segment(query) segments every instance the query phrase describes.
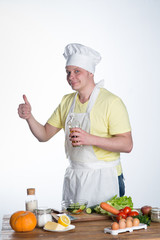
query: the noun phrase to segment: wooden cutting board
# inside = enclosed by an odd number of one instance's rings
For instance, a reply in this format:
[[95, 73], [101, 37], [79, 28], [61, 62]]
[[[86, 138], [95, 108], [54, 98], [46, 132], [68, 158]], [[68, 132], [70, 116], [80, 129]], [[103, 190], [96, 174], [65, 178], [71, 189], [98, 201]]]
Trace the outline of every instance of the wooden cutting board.
[[88, 214], [84, 212], [83, 212], [78, 215], [71, 215], [71, 217], [76, 218], [70, 221], [75, 222], [80, 222], [91, 221], [104, 220], [109, 219], [111, 218], [107, 215], [105, 215], [94, 213]]
[[[83, 212], [79, 214], [69, 214], [67, 212], [67, 216], [68, 215], [71, 217], [71, 221], [72, 223], [77, 222], [93, 221], [102, 220], [106, 220], [111, 218], [107, 215], [105, 215], [94, 213], [88, 214], [84, 212]], [[59, 216], [58, 217], [57, 213], [52, 213], [53, 218], [56, 220], [58, 220]]]

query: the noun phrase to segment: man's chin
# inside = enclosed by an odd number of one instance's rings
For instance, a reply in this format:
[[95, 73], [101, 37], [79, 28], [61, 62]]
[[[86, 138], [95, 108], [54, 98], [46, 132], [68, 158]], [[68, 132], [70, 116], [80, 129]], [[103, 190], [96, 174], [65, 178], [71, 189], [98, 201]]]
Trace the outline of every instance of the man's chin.
[[72, 86], [71, 85], [72, 89], [77, 91], [79, 89], [78, 86]]

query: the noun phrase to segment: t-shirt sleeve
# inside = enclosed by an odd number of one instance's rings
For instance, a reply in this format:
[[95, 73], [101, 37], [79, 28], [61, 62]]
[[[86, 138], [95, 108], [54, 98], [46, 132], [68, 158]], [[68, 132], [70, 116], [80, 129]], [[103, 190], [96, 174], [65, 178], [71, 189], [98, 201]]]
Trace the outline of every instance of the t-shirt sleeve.
[[51, 116], [48, 120], [47, 123], [48, 123], [53, 126], [58, 128], [62, 128], [63, 127], [62, 124], [61, 118], [60, 103], [59, 105], [55, 110]]
[[110, 107], [109, 116], [108, 115], [109, 130], [109, 134], [112, 135], [119, 134], [131, 131], [131, 127], [128, 114], [126, 107], [120, 98], [117, 97], [112, 103]]
[[53, 126], [59, 128], [64, 128], [65, 130], [65, 124], [66, 118], [68, 114], [71, 104], [73, 100], [73, 98], [75, 94], [75, 93], [71, 94], [68, 94], [64, 96], [63, 97], [60, 104], [58, 106], [55, 110], [51, 116], [48, 120], [47, 123], [48, 123]]

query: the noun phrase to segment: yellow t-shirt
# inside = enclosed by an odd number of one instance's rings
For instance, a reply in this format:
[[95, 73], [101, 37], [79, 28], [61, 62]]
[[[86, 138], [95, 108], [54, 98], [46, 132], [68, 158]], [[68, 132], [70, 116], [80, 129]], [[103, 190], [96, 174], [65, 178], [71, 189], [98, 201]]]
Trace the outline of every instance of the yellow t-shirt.
[[[99, 94], [93, 107], [90, 113], [90, 117], [91, 125], [90, 133], [97, 136], [109, 138], [116, 134], [119, 134], [131, 131], [131, 128], [127, 111], [125, 106], [121, 99], [107, 90], [101, 87]], [[60, 128], [65, 128], [65, 122], [74, 97], [76, 93], [72, 93], [64, 96], [61, 102], [52, 115], [47, 122], [51, 125]], [[93, 146], [94, 151], [97, 159], [105, 161], [112, 161], [117, 159], [120, 157], [120, 153], [107, 151], [97, 147]], [[88, 106], [88, 101], [83, 104], [79, 101], [79, 97], [77, 96], [74, 112], [79, 113], [86, 112], [87, 104]], [[121, 163], [117, 168], [118, 176], [122, 173]]]

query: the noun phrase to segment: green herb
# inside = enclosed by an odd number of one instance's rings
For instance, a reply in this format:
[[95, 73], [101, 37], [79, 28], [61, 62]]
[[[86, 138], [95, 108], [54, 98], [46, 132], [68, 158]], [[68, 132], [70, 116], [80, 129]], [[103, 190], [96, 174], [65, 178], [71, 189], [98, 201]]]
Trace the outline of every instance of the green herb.
[[[106, 202], [118, 210], [122, 209], [127, 206], [131, 208], [132, 209], [133, 209], [133, 205], [132, 198], [130, 197], [125, 196], [119, 197], [118, 198], [116, 194], [114, 197], [107, 201]], [[96, 212], [99, 213], [104, 214], [108, 214], [110, 215], [110, 213], [108, 213], [108, 212], [104, 210], [98, 205], [95, 209]]]
[[142, 223], [143, 223], [149, 226], [150, 226], [151, 220], [149, 216], [140, 214], [139, 215], [132, 217], [134, 218], [138, 218], [141, 224]]

